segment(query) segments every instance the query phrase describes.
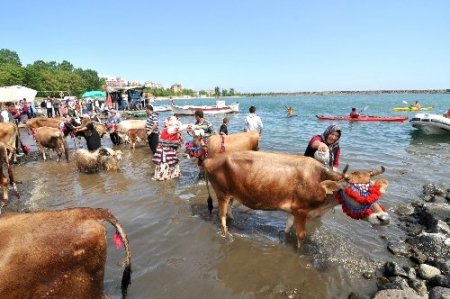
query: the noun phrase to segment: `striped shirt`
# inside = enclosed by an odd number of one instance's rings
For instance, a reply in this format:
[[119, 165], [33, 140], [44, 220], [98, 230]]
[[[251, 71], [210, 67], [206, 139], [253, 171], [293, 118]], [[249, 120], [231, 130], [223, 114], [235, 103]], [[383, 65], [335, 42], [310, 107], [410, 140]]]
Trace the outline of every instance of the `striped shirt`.
[[[152, 113], [147, 119], [145, 127], [148, 136], [150, 133], [154, 133], [159, 134], [158, 123], [158, 114], [156, 113]], [[153, 124], [155, 124], [156, 122], [156, 126], [154, 130], [152, 131]]]

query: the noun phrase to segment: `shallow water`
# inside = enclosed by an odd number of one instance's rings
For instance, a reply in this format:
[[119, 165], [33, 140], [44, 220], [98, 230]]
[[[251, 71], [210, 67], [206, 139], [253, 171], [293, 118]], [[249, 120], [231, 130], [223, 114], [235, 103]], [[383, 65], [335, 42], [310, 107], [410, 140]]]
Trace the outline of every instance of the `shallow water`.
[[[235, 220], [229, 225], [233, 236], [225, 239], [220, 236], [217, 214], [209, 215], [206, 207], [207, 187], [197, 182], [197, 171], [192, 160], [183, 159], [181, 163], [182, 178], [167, 182], [151, 181], [154, 169], [148, 147], [142, 144], [133, 155], [126, 147], [119, 147], [126, 153], [119, 173], [80, 174], [73, 163], [50, 161], [43, 163], [41, 159], [15, 167], [16, 178], [24, 183], [18, 186], [22, 192], [21, 201], [13, 200], [6, 210], [30, 210], [53, 209], [75, 206], [101, 207], [110, 209], [122, 223], [130, 241], [133, 254], [133, 274], [128, 296], [133, 298], [344, 298], [352, 291], [368, 295], [376, 289], [374, 280], [365, 280], [360, 276], [364, 271], [373, 270], [386, 260], [393, 258], [386, 249], [387, 240], [402, 237], [393, 209], [396, 205], [414, 200], [421, 191], [423, 185], [430, 182], [449, 185], [450, 136], [424, 136], [407, 123], [341, 123], [343, 134], [341, 141], [342, 152], [341, 167], [348, 163], [351, 169], [372, 169], [386, 166], [386, 173], [382, 175], [391, 182], [382, 202], [393, 217], [393, 224], [387, 227], [374, 228], [366, 223], [349, 219], [337, 208], [320, 219], [308, 224], [308, 236], [302, 252], [296, 253], [295, 238], [291, 235], [284, 244], [279, 242], [279, 231], [283, 229], [286, 215], [280, 212], [253, 211], [241, 206], [234, 207]], [[404, 106], [402, 99], [412, 103], [417, 99], [425, 106], [434, 106], [436, 114], [446, 111], [450, 103], [450, 95], [372, 95], [368, 96], [280, 97], [240, 98], [241, 114], [230, 115], [230, 132], [241, 132], [248, 107], [254, 104], [265, 125], [261, 146], [261, 151], [283, 151], [291, 153], [303, 153], [311, 136], [322, 132], [332, 122], [316, 120], [315, 114], [346, 115], [352, 106], [362, 109], [367, 106], [365, 114], [382, 115], [415, 115], [407, 112], [393, 112], [391, 108]], [[112, 298], [120, 298], [121, 268], [117, 265], [124, 252], [111, 247], [112, 230], [110, 227], [106, 284], [107, 294]], [[283, 108], [285, 104], [292, 106], [298, 111], [299, 117], [287, 118]], [[208, 117], [218, 130], [223, 116]], [[32, 144], [30, 137], [24, 131], [22, 135], [26, 144]], [[213, 100], [203, 99], [194, 103], [212, 104]], [[181, 117], [184, 123], [191, 122], [192, 117]], [[102, 144], [111, 145], [110, 141], [105, 137]], [[192, 103], [192, 101], [177, 101], [181, 104]], [[162, 112], [161, 119], [170, 114]]]

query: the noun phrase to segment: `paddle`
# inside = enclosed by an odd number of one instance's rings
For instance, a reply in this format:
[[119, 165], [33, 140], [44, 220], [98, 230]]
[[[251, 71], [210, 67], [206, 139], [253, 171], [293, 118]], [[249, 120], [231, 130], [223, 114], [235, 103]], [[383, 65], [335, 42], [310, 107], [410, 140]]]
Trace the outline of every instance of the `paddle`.
[[367, 104], [366, 106], [358, 112], [360, 113], [358, 114], [362, 115], [364, 111], [365, 112], [369, 107]]
[[409, 103], [407, 101], [403, 100], [402, 102], [407, 105], [409, 105]]

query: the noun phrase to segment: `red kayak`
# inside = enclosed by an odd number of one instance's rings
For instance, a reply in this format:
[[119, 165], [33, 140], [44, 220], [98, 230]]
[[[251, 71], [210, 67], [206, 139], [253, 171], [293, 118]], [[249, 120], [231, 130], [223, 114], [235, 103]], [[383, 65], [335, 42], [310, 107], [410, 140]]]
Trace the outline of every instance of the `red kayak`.
[[316, 115], [317, 118], [321, 120], [328, 120], [349, 121], [382, 121], [401, 122], [405, 121], [409, 118], [405, 116], [379, 116], [361, 115], [357, 118], [353, 118], [348, 116], [342, 116], [320, 115]]

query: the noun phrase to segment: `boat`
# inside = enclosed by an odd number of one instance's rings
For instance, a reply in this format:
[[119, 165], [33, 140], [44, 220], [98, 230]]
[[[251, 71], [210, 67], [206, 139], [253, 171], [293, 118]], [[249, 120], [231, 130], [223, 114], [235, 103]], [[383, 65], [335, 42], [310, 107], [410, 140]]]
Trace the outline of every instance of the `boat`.
[[433, 107], [431, 106], [429, 107], [424, 107], [420, 108], [414, 107], [396, 107], [392, 109], [395, 111], [408, 111], [406, 112], [413, 111], [427, 111], [432, 110]]
[[[127, 114], [137, 118], [142, 117], [146, 117], [147, 115], [145, 108], [144, 110], [127, 111]], [[171, 106], [168, 105], [164, 106], [162, 105], [158, 106], [154, 105], [153, 108], [154, 109], [153, 111], [157, 113], [166, 112], [172, 111], [172, 110]]]
[[435, 114], [421, 113], [417, 113], [410, 121], [411, 125], [416, 128], [422, 130], [425, 134], [429, 135], [436, 134], [446, 134], [450, 133], [450, 118], [445, 117], [441, 115]]
[[316, 115], [316, 117], [320, 120], [327, 120], [348, 121], [383, 121], [398, 122], [402, 122], [408, 119], [408, 117], [400, 116], [381, 116], [361, 115], [356, 118], [348, 116], [341, 116], [321, 115]]
[[205, 114], [211, 115], [218, 114], [236, 113], [239, 112], [239, 104], [240, 103], [236, 102], [226, 106], [225, 101], [218, 100], [215, 105], [207, 106], [209, 105], [200, 106], [190, 105], [186, 105], [182, 106], [172, 103], [171, 107], [172, 107], [173, 114], [178, 115], [194, 115], [195, 111], [200, 110]]

